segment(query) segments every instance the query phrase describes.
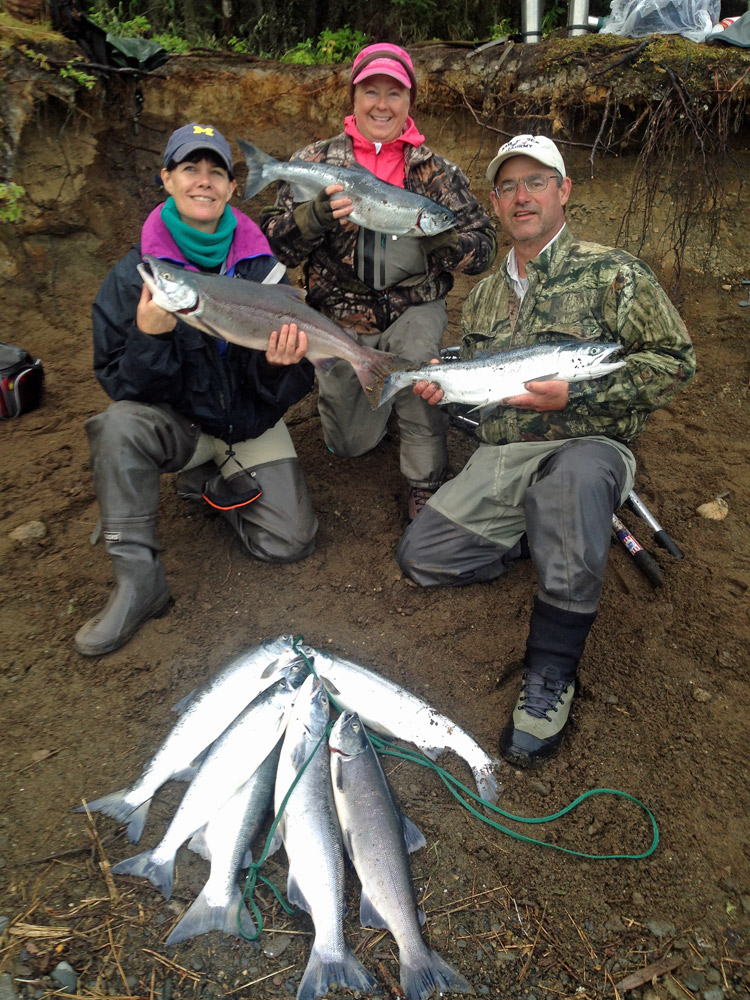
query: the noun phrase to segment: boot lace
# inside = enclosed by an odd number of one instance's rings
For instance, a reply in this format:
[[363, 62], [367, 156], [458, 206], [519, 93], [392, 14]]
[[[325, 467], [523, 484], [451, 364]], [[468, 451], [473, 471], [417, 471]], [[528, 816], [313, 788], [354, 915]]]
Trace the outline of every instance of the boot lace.
[[563, 679], [552, 680], [535, 673], [528, 672], [524, 674], [522, 690], [519, 701], [519, 707], [529, 714], [537, 718], [551, 721], [547, 713], [557, 710], [563, 699], [563, 695], [572, 681]]

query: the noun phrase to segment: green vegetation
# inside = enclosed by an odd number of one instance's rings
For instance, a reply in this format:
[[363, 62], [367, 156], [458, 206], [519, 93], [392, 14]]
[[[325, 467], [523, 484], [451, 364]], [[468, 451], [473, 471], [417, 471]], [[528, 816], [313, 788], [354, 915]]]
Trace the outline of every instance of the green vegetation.
[[67, 65], [59, 69], [60, 76], [71, 80], [78, 85], [90, 90], [96, 85], [96, 77], [83, 71], [75, 66], [76, 62], [83, 62], [83, 57], [79, 56], [71, 60]]
[[0, 182], [0, 223], [14, 223], [20, 221], [23, 215], [23, 209], [22, 200], [26, 193], [25, 189], [21, 186], [11, 181], [9, 182]]
[[293, 63], [308, 65], [335, 63], [351, 60], [370, 40], [369, 36], [359, 31], [352, 30], [348, 24], [334, 32], [327, 28], [321, 32], [316, 43], [309, 38], [299, 43], [282, 56], [282, 60]]

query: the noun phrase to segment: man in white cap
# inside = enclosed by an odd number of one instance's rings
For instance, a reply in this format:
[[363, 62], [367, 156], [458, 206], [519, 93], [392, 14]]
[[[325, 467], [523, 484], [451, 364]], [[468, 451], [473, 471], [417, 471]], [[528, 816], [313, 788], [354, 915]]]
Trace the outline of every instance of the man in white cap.
[[[632, 489], [636, 463], [628, 445], [642, 430], [648, 413], [666, 404], [693, 375], [695, 360], [689, 335], [679, 315], [647, 265], [623, 251], [577, 240], [566, 226], [565, 211], [572, 185], [557, 145], [544, 136], [518, 135], [501, 147], [487, 169], [494, 211], [512, 246], [501, 267], [474, 287], [463, 306], [461, 358], [472, 358], [477, 351], [494, 351], [568, 339], [620, 343], [626, 366], [599, 379], [572, 383], [554, 379], [526, 383], [526, 392], [505, 400], [481, 421], [475, 432], [481, 443], [464, 470], [437, 491], [403, 537], [395, 554], [404, 572], [423, 586], [470, 584], [494, 579], [507, 572], [513, 560], [528, 552], [537, 571], [538, 586], [530, 621], [521, 694], [500, 737], [500, 754], [522, 767], [548, 759], [559, 749], [568, 720], [579, 661], [597, 612], [610, 543], [612, 515]], [[433, 405], [444, 396], [437, 381], [417, 383], [413, 391]]]

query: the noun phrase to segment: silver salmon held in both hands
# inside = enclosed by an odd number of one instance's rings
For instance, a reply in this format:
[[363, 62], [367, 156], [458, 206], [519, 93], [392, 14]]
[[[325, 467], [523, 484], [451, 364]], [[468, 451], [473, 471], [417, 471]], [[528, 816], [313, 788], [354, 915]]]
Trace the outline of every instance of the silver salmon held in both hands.
[[355, 713], [344, 712], [337, 721], [329, 737], [330, 763], [334, 798], [346, 849], [361, 882], [360, 920], [363, 926], [389, 930], [399, 947], [400, 985], [407, 1000], [422, 1000], [448, 992], [472, 992], [472, 987], [459, 973], [426, 944], [420, 929], [426, 918], [416, 902], [400, 815], [381, 765], [359, 716]]
[[384, 403], [397, 392], [422, 380], [439, 384], [444, 393], [441, 404], [454, 403], [469, 405], [476, 409], [500, 405], [503, 400], [526, 392], [526, 382], [557, 380], [573, 382], [600, 378], [623, 367], [626, 361], [607, 362], [609, 358], [621, 349], [621, 345], [597, 341], [587, 342], [566, 341], [546, 343], [504, 351], [484, 352], [467, 361], [454, 361], [424, 365], [417, 369], [400, 371], [388, 376], [379, 403]]
[[132, 843], [137, 843], [141, 837], [153, 795], [166, 781], [194, 776], [193, 763], [224, 731], [247, 705], [265, 688], [286, 674], [300, 655], [293, 649], [293, 636], [281, 636], [266, 641], [237, 656], [202, 688], [185, 699], [177, 707], [181, 712], [179, 719], [134, 784], [87, 803], [76, 810], [104, 813], [121, 823], [128, 822], [127, 835]]
[[374, 409], [377, 405], [384, 380], [391, 373], [407, 367], [410, 363], [389, 353], [365, 347], [340, 326], [305, 303], [295, 289], [288, 285], [258, 283], [225, 276], [195, 272], [145, 254], [145, 264], [140, 264], [137, 269], [157, 305], [191, 325], [215, 338], [260, 351], [266, 350], [271, 332], [286, 323], [296, 323], [308, 336], [307, 359], [320, 371], [327, 372], [341, 359], [351, 364]]
[[421, 698], [382, 675], [361, 665], [313, 648], [302, 647], [305, 652], [315, 660], [315, 670], [338, 707], [343, 710], [359, 712], [362, 721], [374, 731], [387, 737], [414, 744], [433, 761], [444, 751], [451, 750], [464, 759], [473, 773], [479, 795], [494, 805], [500, 792], [494, 772], [501, 762], [486, 753], [468, 733]]
[[455, 226], [457, 219], [452, 210], [426, 197], [383, 181], [355, 161], [346, 166], [302, 160], [278, 161], [247, 141], [237, 139], [238, 144], [245, 158], [249, 172], [242, 200], [248, 200], [272, 182], [284, 181], [290, 184], [294, 202], [301, 202], [313, 199], [322, 190], [331, 185], [343, 185], [344, 191], [331, 197], [350, 197], [354, 210], [347, 216], [347, 220], [368, 229], [397, 236], [432, 236]]
[[277, 829], [277, 837], [283, 840], [289, 864], [287, 895], [289, 902], [308, 913], [316, 929], [309, 959], [298, 988], [297, 1000], [315, 1000], [328, 994], [330, 983], [335, 982], [338, 987], [369, 994], [378, 989], [378, 984], [352, 952], [344, 937], [344, 856], [342, 838], [333, 798], [328, 748], [324, 735], [329, 719], [329, 701], [322, 683], [310, 674], [301, 687], [284, 736], [275, 787], [275, 808], [277, 815], [295, 779], [302, 772], [287, 801]]

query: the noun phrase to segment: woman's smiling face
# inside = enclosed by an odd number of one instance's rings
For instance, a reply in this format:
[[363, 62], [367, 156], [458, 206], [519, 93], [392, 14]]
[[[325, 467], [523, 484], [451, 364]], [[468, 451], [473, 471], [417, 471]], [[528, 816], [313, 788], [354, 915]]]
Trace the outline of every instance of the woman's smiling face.
[[171, 170], [163, 169], [161, 175], [165, 190], [173, 197], [179, 215], [183, 222], [198, 230], [208, 233], [215, 232], [219, 222], [236, 188], [236, 182], [229, 177], [228, 171], [210, 158], [206, 157], [195, 161], [185, 160], [178, 164]]
[[377, 74], [355, 85], [354, 94], [354, 113], [358, 130], [368, 141], [383, 143], [391, 141], [401, 135], [407, 118], [410, 106], [410, 90], [391, 77], [383, 74]]

